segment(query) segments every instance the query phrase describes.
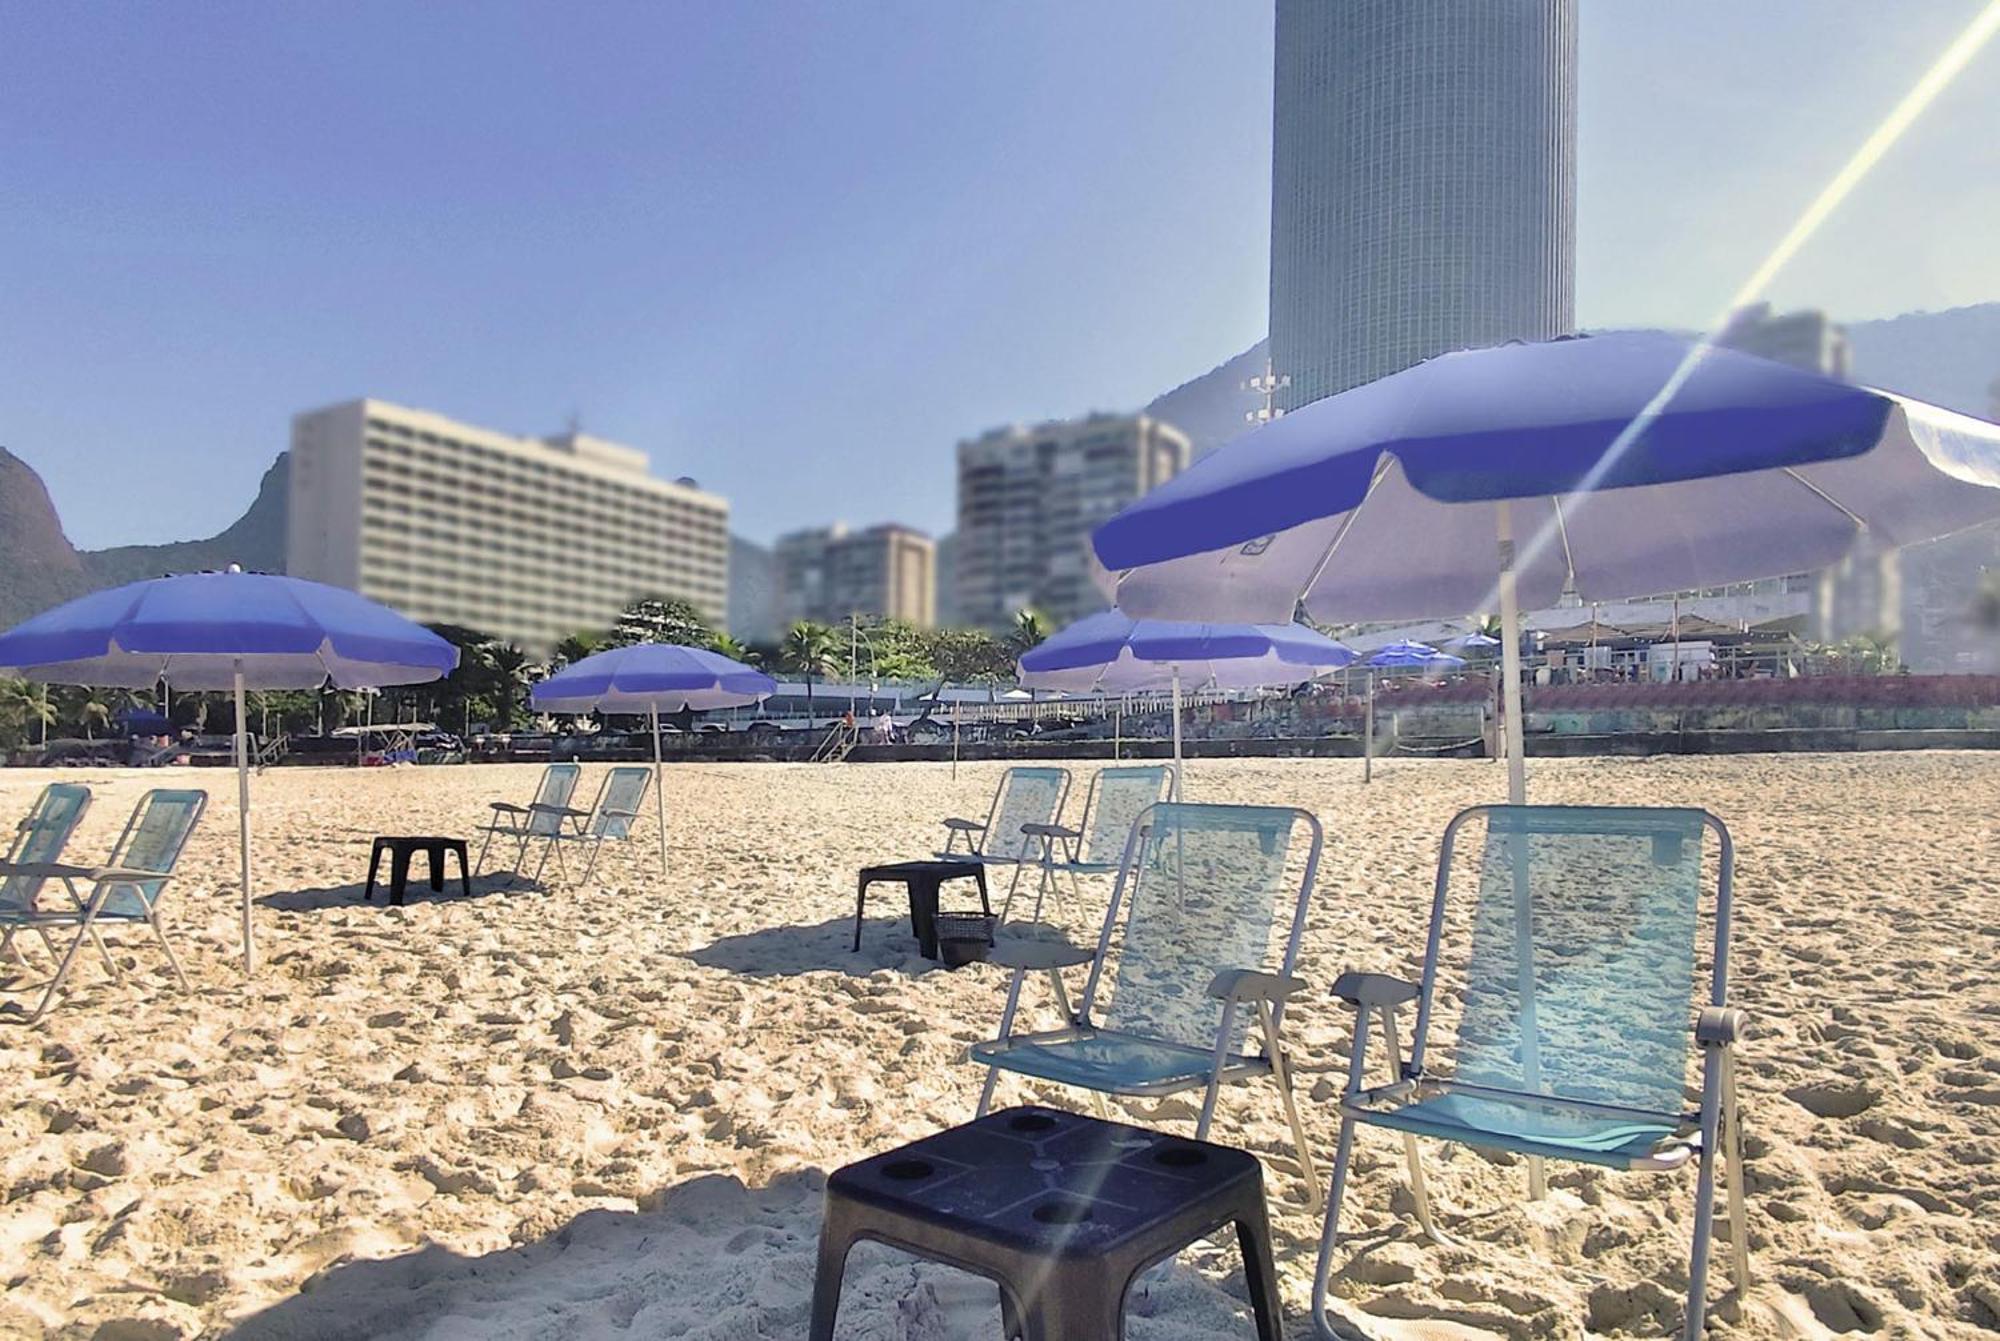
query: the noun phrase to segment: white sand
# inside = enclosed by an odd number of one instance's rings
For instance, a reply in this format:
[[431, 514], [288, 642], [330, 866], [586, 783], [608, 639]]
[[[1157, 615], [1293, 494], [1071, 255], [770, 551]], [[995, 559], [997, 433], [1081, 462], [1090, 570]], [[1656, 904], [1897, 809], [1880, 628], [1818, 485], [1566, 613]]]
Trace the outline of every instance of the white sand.
[[[999, 766], [913, 766], [677, 766], [667, 774], [674, 870], [658, 879], [650, 836], [607, 857], [597, 888], [367, 907], [354, 895], [375, 832], [470, 831], [491, 796], [526, 799], [534, 769], [273, 770], [256, 781], [265, 966], [246, 988], [237, 969], [234, 778], [225, 773], [92, 773], [97, 802], [71, 853], [103, 854], [142, 788], [199, 777], [214, 799], [168, 905], [199, 994], [181, 995], [143, 936], [120, 932], [121, 983], [85, 958], [72, 996], [40, 1027], [1, 1026], [0, 1335], [121, 1338], [244, 1337], [802, 1337], [825, 1171], [972, 1115], [981, 1075], [959, 1057], [996, 1027], [1004, 976], [987, 965], [947, 974], [920, 961], [885, 892], [858, 956], [846, 951], [856, 866], [928, 851], [940, 815], [981, 810]], [[1756, 1025], [1743, 1062], [1757, 1290], [1713, 1313], [1725, 1336], [1966, 1336], [2000, 1325], [2000, 757], [1928, 754], [1536, 763], [1537, 800], [1706, 803], [1732, 825], [1740, 850], [1735, 999]], [[1660, 1335], [1679, 1314], [1693, 1180], [1554, 1166], [1550, 1200], [1524, 1208], [1518, 1164], [1455, 1149], [1430, 1160], [1452, 1250], [1424, 1245], [1409, 1218], [1394, 1138], [1364, 1131], [1347, 1222], [1357, 1254], [1339, 1289], [1390, 1338]], [[1440, 828], [1458, 806], [1498, 797], [1502, 774], [1491, 764], [1392, 762], [1367, 789], [1346, 762], [1198, 763], [1193, 799], [1291, 801], [1323, 816], [1332, 840], [1302, 966], [1313, 985], [1287, 1022], [1306, 1091], [1338, 1085], [1351, 1020], [1327, 989], [1343, 966], [1413, 973]], [[957, 1341], [999, 1334], [991, 1289], [966, 1276], [867, 1248], [849, 1265], [842, 1338]], [[1227, 1092], [1214, 1136], [1267, 1157], [1292, 1334], [1301, 1336], [1318, 1223], [1305, 1209], [1271, 1090]], [[1249, 1334], [1234, 1248], [1198, 1246], [1135, 1304], [1134, 1341]], [[0, 964], [0, 987], [30, 1004], [47, 974], [38, 948], [30, 965]], [[50, 774], [0, 774], [0, 814], [11, 821]], [[1323, 1164], [1333, 1152], [1333, 1107], [1318, 1101], [1307, 1116]], [[1188, 1131], [1189, 1104], [1126, 1110]], [[1002, 1101], [1058, 1096], [1004, 1081]], [[1711, 1296], [1729, 1279], [1719, 1250]]]

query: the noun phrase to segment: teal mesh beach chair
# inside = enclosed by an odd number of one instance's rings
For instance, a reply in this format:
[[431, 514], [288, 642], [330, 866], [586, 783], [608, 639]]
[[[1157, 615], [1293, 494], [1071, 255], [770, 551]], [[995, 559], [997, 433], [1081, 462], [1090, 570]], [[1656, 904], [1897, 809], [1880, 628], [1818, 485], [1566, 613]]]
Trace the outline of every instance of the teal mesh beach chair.
[[[1329, 1285], [1355, 1128], [1362, 1123], [1402, 1132], [1417, 1214], [1426, 1233], [1438, 1240], [1417, 1146], [1419, 1136], [1528, 1156], [1530, 1196], [1542, 1196], [1542, 1160], [1555, 1158], [1626, 1170], [1674, 1170], [1691, 1161], [1699, 1166], [1685, 1337], [1701, 1335], [1719, 1136], [1725, 1143], [1735, 1280], [1740, 1291], [1750, 1283], [1733, 1050], [1744, 1031], [1743, 1015], [1725, 1006], [1733, 849], [1722, 822], [1701, 809], [1486, 806], [1458, 814], [1443, 836], [1421, 981], [1413, 983], [1379, 974], [1343, 974], [1334, 991], [1358, 1011], [1313, 1307], [1322, 1336], [1343, 1335], [1329, 1315]], [[1464, 934], [1448, 939], [1446, 911], [1460, 832], [1483, 823], [1476, 896]], [[1699, 975], [1705, 837], [1716, 838], [1712, 963]], [[1372, 1016], [1385, 1047], [1393, 1078], [1373, 1088], [1365, 1084], [1365, 1056]], [[1400, 1053], [1395, 1014], [1413, 1001], [1417, 1012], [1409, 1058]], [[1685, 1098], [1691, 1058], [1701, 1055], [1701, 1101], [1691, 1108]], [[1452, 1064], [1440, 1068], [1429, 1059], [1434, 1032]], [[1455, 998], [1439, 984], [1447, 977], [1463, 988]]]
[[485, 834], [473, 873], [475, 878], [483, 868], [489, 847], [496, 835], [515, 843], [515, 853], [509, 869], [510, 878], [521, 871], [531, 839], [548, 837], [560, 831], [572, 814], [569, 805], [581, 775], [581, 766], [575, 763], [554, 763], [545, 767], [533, 800], [527, 807], [500, 801], [490, 802], [492, 815], [481, 831]]
[[1059, 822], [1070, 784], [1070, 775], [1067, 769], [1048, 767], [1012, 767], [1004, 771], [985, 821], [953, 817], [943, 821], [948, 836], [945, 848], [936, 854], [940, 859], [978, 861], [990, 864], [1018, 864], [1031, 859], [1039, 842], [1024, 830], [1028, 824], [1052, 825]]
[[562, 845], [575, 843], [590, 849], [582, 880], [589, 882], [604, 841], [629, 840], [653, 775], [649, 766], [620, 766], [611, 768], [601, 783], [596, 799], [589, 812], [563, 808], [558, 816], [559, 823], [552, 831], [539, 836], [545, 844], [534, 878], [539, 882], [551, 852], [556, 853], [559, 869], [568, 880], [560, 853]]
[[[1323, 842], [1317, 818], [1297, 808], [1162, 803], [1145, 808], [1131, 827], [1094, 954], [1054, 940], [1002, 941], [990, 958], [1013, 969], [997, 1040], [971, 1047], [969, 1059], [990, 1068], [978, 1109], [987, 1112], [1001, 1070], [1077, 1086], [1100, 1096], [1156, 1097], [1196, 1090], [1206, 1091], [1195, 1136], [1206, 1137], [1223, 1083], [1269, 1076], [1277, 1083], [1310, 1201], [1317, 1206], [1317, 1179], [1290, 1087], [1290, 1075], [1280, 1041], [1285, 1002], [1303, 985], [1293, 974]], [[1052, 1032], [1014, 1033], [1014, 1024], [1026, 976], [1045, 970], [1066, 1023]], [[1081, 997], [1071, 1010], [1059, 969], [1087, 963], [1091, 966]]]
[[[1122, 859], [1125, 844], [1136, 818], [1147, 808], [1167, 798], [1170, 793], [1173, 771], [1170, 765], [1106, 767], [1096, 772], [1087, 788], [1081, 820], [1073, 829], [1057, 823], [1027, 823], [1022, 828], [1036, 844], [1039, 876], [1030, 918], [1040, 920], [1044, 898], [1052, 893], [1060, 905], [1064, 878], [1082, 906], [1079, 876], [1115, 874]], [[1007, 920], [1016, 892], [1011, 884], [1000, 918]]]
[[[89, 808], [92, 794], [86, 786], [58, 783], [45, 786], [27, 816], [19, 824], [3, 862], [10, 866], [37, 866], [57, 862], [68, 840]], [[0, 881], [0, 912], [29, 912], [35, 909], [48, 877], [17, 874]], [[0, 924], [0, 952], [12, 948], [18, 926]], [[53, 954], [53, 944], [44, 930], [40, 938]]]
[[38, 907], [0, 907], [0, 924], [15, 930], [32, 929], [45, 936], [54, 928], [74, 928], [75, 935], [36, 1009], [22, 1022], [32, 1024], [45, 1016], [63, 986], [86, 939], [93, 943], [114, 980], [121, 976], [98, 932], [106, 924], [143, 922], [152, 928], [179, 983], [185, 991], [190, 987], [159, 917], [162, 892], [207, 802], [205, 791], [156, 789], [143, 795], [104, 866], [90, 867], [52, 863], [0, 864], [0, 876], [60, 882], [69, 894], [65, 906], [55, 907], [45, 896]]

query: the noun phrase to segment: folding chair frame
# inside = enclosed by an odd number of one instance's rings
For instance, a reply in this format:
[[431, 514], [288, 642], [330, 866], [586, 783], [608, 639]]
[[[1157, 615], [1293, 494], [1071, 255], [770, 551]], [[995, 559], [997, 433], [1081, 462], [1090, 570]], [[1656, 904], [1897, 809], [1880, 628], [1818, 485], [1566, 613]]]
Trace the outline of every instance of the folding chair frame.
[[[1116, 872], [1113, 863], [1103, 863], [1101, 872], [1082, 857], [1094, 816], [1093, 808], [1099, 801], [1100, 785], [1106, 772], [1132, 772], [1162, 770], [1166, 788], [1165, 800], [1173, 795], [1175, 772], [1172, 765], [1114, 765], [1096, 770], [1087, 786], [1082, 813], [1074, 829], [1058, 823], [1024, 825], [1026, 833], [1039, 843], [1039, 851], [1033, 859], [1040, 868], [1030, 920], [1039, 922], [1045, 898], [1051, 895], [1066, 918], [1069, 914], [1057, 875], [1066, 875], [1079, 909], [1083, 906], [1079, 874]], [[1023, 864], [1018, 861], [998, 920], [1005, 924], [1014, 901]]]
[[[606, 820], [623, 819], [633, 824], [644, 814], [641, 808], [652, 783], [651, 769], [632, 767], [629, 771], [642, 774], [644, 783], [630, 809], [612, 809], [605, 804], [613, 781], [625, 765], [609, 771], [602, 780], [592, 808], [587, 811], [566, 807], [534, 806], [535, 812], [559, 815], [557, 829], [552, 833], [534, 836], [544, 840], [544, 848], [533, 879], [539, 884], [551, 853], [555, 855], [562, 879], [567, 884], [568, 876], [560, 848], [566, 843], [590, 843], [590, 852], [581, 879], [584, 884], [590, 880], [606, 836], [604, 830]], [[566, 831], [560, 826], [566, 822], [576, 827]]]
[[[82, 795], [82, 801], [49, 854], [51, 859], [59, 855], [91, 807], [94, 798], [89, 788], [74, 784], [50, 784], [42, 790], [28, 814], [17, 824], [15, 837], [4, 860], [7, 865], [21, 865], [33, 832], [39, 827], [38, 820], [54, 788], [60, 785], [74, 786]], [[0, 931], [0, 954], [13, 953], [17, 959], [23, 957], [13, 947], [16, 934], [21, 928], [10, 925]], [[23, 902], [31, 902], [44, 881], [36, 880], [33, 887], [22, 894]], [[44, 932], [41, 939], [54, 951]]]
[[[1204, 1097], [1195, 1139], [1207, 1139], [1223, 1083], [1270, 1075], [1277, 1084], [1312, 1210], [1321, 1207], [1317, 1174], [1292, 1090], [1292, 1074], [1282, 1047], [1281, 1028], [1286, 1001], [1304, 984], [1293, 976], [1325, 838], [1318, 817], [1302, 809], [1276, 806], [1305, 823], [1311, 840], [1279, 970], [1274, 973], [1225, 966], [1219, 969], [1206, 990], [1224, 1004], [1206, 1074], [1090, 1091], [1098, 1116], [1107, 1116], [1104, 1094], [1141, 1098], [1160, 1097], [1202, 1089]], [[1157, 803], [1143, 811], [1129, 833], [1114, 886], [1081, 998], [1072, 1009], [1059, 969], [1086, 962], [1086, 953], [1065, 945], [1029, 943], [1013, 969], [996, 1042], [1051, 1043], [1101, 1037], [1153, 1040], [1091, 1024], [1090, 1016], [1125, 899], [1138, 893], [1140, 858], [1158, 805], [1187, 803]], [[1052, 1031], [1017, 1035], [1012, 1031], [1027, 974], [1045, 970], [1066, 1026]], [[1253, 1004], [1266, 1052], [1260, 1057], [1230, 1052], [1238, 1009]], [[976, 1116], [984, 1116], [991, 1106], [1002, 1066], [993, 1061], [983, 1086]], [[1004, 948], [992, 957], [1006, 964], [1009, 952]]]
[[[1349, 1335], [1331, 1315], [1332, 1262], [1357, 1123], [1368, 1122], [1372, 1113], [1452, 1091], [1503, 1098], [1530, 1098], [1577, 1112], [1671, 1122], [1676, 1131], [1648, 1155], [1625, 1162], [1624, 1168], [1666, 1171], [1695, 1159], [1699, 1170], [1683, 1341], [1699, 1341], [1706, 1323], [1705, 1288], [1712, 1239], [1718, 1145], [1722, 1142], [1731, 1229], [1732, 1274], [1739, 1297], [1751, 1284], [1734, 1048], [1746, 1031], [1743, 1013], [1725, 1006], [1733, 877], [1733, 840], [1716, 816], [1703, 811], [1703, 826], [1718, 838], [1714, 945], [1708, 1004], [1698, 1012], [1693, 1034], [1703, 1058], [1702, 1100], [1697, 1110], [1671, 1114], [1529, 1094], [1431, 1077], [1423, 1068], [1435, 990], [1455, 841], [1461, 825], [1510, 809], [1491, 804], [1469, 808], [1453, 818], [1442, 837], [1421, 983], [1413, 984], [1386, 975], [1349, 973], [1337, 981], [1334, 991], [1357, 1011], [1330, 1193], [1328, 1197], [1313, 1290], [1313, 1315], [1317, 1335], [1342, 1341]], [[1415, 1132], [1401, 1132], [1417, 1216], [1425, 1235], [1441, 1245], [1452, 1242], [1436, 1228]], [[1366, 1053], [1371, 1015], [1378, 1024], [1393, 1079], [1387, 1085], [1365, 1088]], [[1418, 1002], [1410, 1061], [1402, 1062], [1396, 1022], [1397, 1008]], [[1541, 1156], [1528, 1157], [1530, 1198], [1542, 1196]]]
[[[34, 1012], [15, 1023], [33, 1026], [49, 1012], [70, 974], [86, 938], [95, 946], [112, 980], [119, 981], [123, 977], [98, 932], [98, 922], [145, 922], [153, 931], [183, 991], [193, 991], [159, 917], [159, 901], [189, 838], [206, 809], [207, 794], [198, 792], [200, 798], [164, 872], [114, 866], [92, 868], [55, 864], [0, 868], [0, 873], [39, 874], [64, 884], [75, 910], [49, 911], [24, 924], [36, 931], [51, 955], [59, 960], [55, 973]], [[113, 894], [121, 890], [128, 892], [145, 909], [140, 917], [125, 912], [105, 917], [104, 907]], [[134, 810], [112, 851], [115, 855], [123, 852], [127, 841], [150, 804], [152, 792]], [[78, 932], [65, 952], [58, 954], [48, 929], [75, 926]], [[95, 886], [88, 900], [78, 890], [79, 881]], [[145, 890], [148, 885], [156, 887], [150, 897]]]
[[[489, 803], [492, 814], [483, 829], [485, 835], [473, 866], [472, 877], [476, 879], [481, 873], [493, 838], [498, 835], [517, 841], [516, 856], [508, 873], [509, 884], [521, 877], [531, 839], [547, 835], [534, 833], [534, 820], [541, 815], [554, 814], [558, 816], [555, 823], [559, 827], [564, 817], [584, 813], [571, 810], [566, 806], [552, 806], [540, 801], [551, 769], [560, 768], [571, 770], [574, 776], [566, 799], [574, 795], [575, 786], [581, 779], [581, 766], [573, 763], [545, 765], [542, 781], [537, 783], [536, 800], [525, 806], [499, 801]], [[558, 854], [558, 867], [567, 879], [562, 860]]]

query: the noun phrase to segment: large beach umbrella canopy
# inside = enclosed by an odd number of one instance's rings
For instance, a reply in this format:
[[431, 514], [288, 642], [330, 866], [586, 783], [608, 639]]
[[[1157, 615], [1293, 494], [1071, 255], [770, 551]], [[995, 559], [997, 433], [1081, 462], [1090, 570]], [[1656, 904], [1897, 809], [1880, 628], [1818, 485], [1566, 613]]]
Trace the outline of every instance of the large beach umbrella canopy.
[[1019, 679], [1027, 687], [1072, 692], [1128, 692], [1169, 688], [1172, 696], [1176, 796], [1182, 761], [1180, 694], [1183, 686], [1234, 689], [1297, 683], [1353, 662], [1354, 651], [1306, 626], [1296, 624], [1234, 625], [1133, 619], [1116, 608], [1076, 620], [1019, 658]]
[[234, 690], [245, 972], [253, 970], [252, 857], [245, 689], [316, 689], [328, 683], [347, 690], [427, 682], [449, 674], [458, 662], [458, 651], [439, 636], [352, 591], [300, 579], [232, 570], [158, 578], [95, 592], [31, 618], [0, 636], [0, 668], [45, 683], [147, 688], [163, 680], [177, 690]]
[[659, 714], [689, 710], [699, 711], [748, 705], [775, 693], [776, 683], [764, 673], [709, 650], [671, 644], [639, 644], [612, 649], [581, 659], [532, 687], [531, 702], [545, 712], [649, 714], [651, 722], [655, 770], [654, 788], [662, 873], [666, 867], [665, 820]]
[[1519, 698], [1519, 606], [1550, 607], [1567, 588], [1586, 602], [1719, 585], [1830, 565], [1864, 541], [1887, 548], [1933, 539], [2000, 516], [2000, 426], [1882, 391], [1852, 385], [1743, 354], [1662, 335], [1631, 333], [1567, 338], [1449, 354], [1306, 406], [1243, 435], [1113, 517], [1095, 533], [1096, 555], [1115, 578], [1119, 605], [1144, 618], [1287, 619], [1298, 603], [1325, 622], [1452, 617], [1500, 605], [1511, 799], [1523, 800]]

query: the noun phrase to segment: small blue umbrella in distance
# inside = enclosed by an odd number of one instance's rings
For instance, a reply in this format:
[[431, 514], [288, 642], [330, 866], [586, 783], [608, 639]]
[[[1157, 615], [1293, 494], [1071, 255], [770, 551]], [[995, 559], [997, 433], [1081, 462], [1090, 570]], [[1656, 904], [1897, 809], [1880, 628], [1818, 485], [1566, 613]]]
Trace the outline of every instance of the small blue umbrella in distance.
[[638, 644], [604, 651], [579, 660], [532, 687], [530, 697], [535, 706], [549, 712], [649, 713], [651, 719], [655, 770], [654, 790], [662, 871], [667, 867], [659, 714], [687, 709], [697, 711], [748, 705], [775, 693], [775, 682], [763, 673], [710, 650], [671, 644]]
[[254, 970], [251, 837], [245, 689], [369, 688], [427, 682], [448, 675], [457, 666], [458, 651], [442, 638], [389, 609], [349, 590], [289, 577], [231, 570], [164, 577], [98, 591], [41, 613], [0, 635], [0, 669], [43, 683], [142, 688], [161, 682], [182, 690], [233, 690], [236, 716], [235, 755], [238, 780], [245, 973]]
[[1231, 689], [1298, 683], [1353, 662], [1354, 651], [1306, 626], [1297, 624], [1238, 625], [1136, 620], [1115, 609], [1080, 618], [1023, 655], [1017, 664], [1022, 685], [1067, 692], [1171, 690], [1174, 734], [1175, 793], [1178, 797], [1182, 759], [1180, 695], [1183, 684]]

